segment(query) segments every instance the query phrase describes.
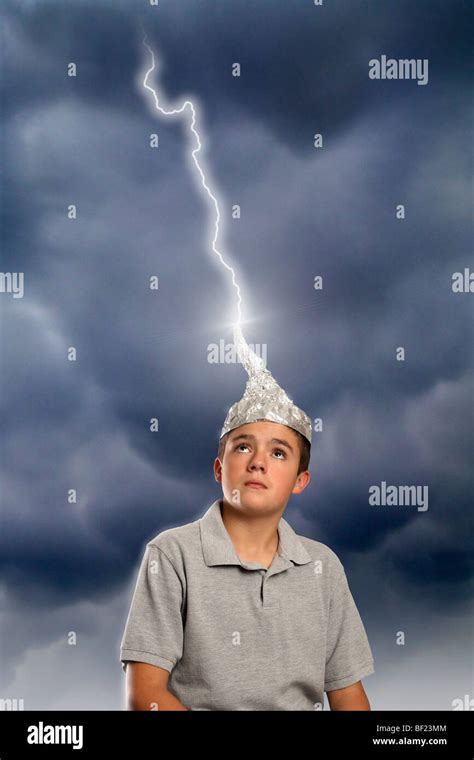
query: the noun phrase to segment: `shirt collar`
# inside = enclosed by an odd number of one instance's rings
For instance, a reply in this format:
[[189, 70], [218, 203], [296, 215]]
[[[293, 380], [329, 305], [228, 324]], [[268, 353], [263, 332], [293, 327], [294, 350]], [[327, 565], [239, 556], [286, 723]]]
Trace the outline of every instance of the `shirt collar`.
[[[236, 551], [222, 519], [221, 506], [222, 500], [216, 500], [199, 520], [202, 549], [206, 566], [225, 565], [240, 565], [246, 568], [246, 563], [242, 562]], [[270, 566], [268, 574], [272, 574], [288, 568], [295, 564], [305, 564], [313, 560], [289, 523], [282, 516], [278, 524], [279, 542], [278, 552]]]

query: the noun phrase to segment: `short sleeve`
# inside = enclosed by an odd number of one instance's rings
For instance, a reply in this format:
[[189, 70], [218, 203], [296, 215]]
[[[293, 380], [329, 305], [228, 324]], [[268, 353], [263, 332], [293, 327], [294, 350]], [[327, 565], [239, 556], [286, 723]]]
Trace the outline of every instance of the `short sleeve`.
[[338, 559], [337, 573], [330, 602], [327, 637], [325, 678], [324, 691], [330, 691], [348, 686], [355, 683], [374, 672], [374, 662], [372, 653], [362, 621], [349, 587], [343, 566]]
[[120, 647], [120, 658], [123, 670], [126, 671], [127, 661], [140, 661], [161, 667], [170, 672], [182, 656], [183, 644], [183, 622], [182, 613], [184, 594], [183, 585], [177, 572], [171, 562], [161, 549], [153, 544], [147, 544], [140, 566], [137, 580]]

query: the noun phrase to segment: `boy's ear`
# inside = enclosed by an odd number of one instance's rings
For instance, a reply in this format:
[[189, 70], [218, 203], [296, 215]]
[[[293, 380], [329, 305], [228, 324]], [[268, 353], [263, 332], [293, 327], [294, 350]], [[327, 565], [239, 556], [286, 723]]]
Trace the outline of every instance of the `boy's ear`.
[[292, 492], [294, 494], [298, 494], [302, 492], [309, 484], [311, 480], [311, 476], [309, 470], [306, 470], [298, 475]]
[[215, 479], [217, 482], [221, 482], [222, 463], [221, 462], [217, 456], [214, 461], [214, 465], [213, 466]]

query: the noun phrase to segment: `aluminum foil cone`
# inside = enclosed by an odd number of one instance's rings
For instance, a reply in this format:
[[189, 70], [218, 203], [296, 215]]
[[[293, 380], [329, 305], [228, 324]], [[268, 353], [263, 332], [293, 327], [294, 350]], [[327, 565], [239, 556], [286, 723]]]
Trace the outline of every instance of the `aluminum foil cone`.
[[311, 419], [305, 412], [295, 405], [285, 392], [278, 384], [263, 362], [248, 345], [242, 333], [240, 326], [236, 325], [233, 330], [234, 342], [238, 356], [249, 376], [243, 397], [230, 407], [220, 434], [220, 438], [231, 430], [244, 424], [261, 420], [266, 420], [285, 425], [299, 432], [311, 443], [312, 431]]

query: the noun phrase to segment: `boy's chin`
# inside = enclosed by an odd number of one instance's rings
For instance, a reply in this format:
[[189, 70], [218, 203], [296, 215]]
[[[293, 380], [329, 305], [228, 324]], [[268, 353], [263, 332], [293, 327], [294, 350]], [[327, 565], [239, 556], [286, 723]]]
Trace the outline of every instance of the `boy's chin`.
[[265, 506], [269, 506], [274, 502], [269, 495], [269, 489], [246, 489], [241, 490], [238, 497], [236, 497], [235, 492], [228, 498], [224, 497], [227, 503], [236, 508], [240, 508], [244, 507], [255, 508], [259, 505]]

